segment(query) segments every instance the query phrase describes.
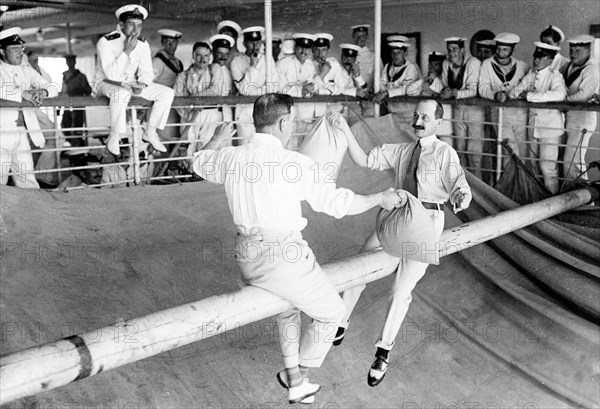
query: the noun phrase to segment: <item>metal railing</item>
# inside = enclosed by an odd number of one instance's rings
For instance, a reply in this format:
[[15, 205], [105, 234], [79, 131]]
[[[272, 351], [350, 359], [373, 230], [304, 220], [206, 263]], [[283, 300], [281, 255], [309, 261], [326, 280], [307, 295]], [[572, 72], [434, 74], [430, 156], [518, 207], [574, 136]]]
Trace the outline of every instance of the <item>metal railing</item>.
[[[151, 106], [151, 102], [134, 96], [129, 104], [130, 124], [132, 130], [128, 143], [120, 146], [130, 152], [129, 160], [85, 166], [62, 166], [63, 155], [83, 150], [104, 150], [104, 145], [90, 143], [108, 134], [110, 128], [103, 126], [60, 128], [57, 107], [69, 110], [88, 110], [108, 106], [108, 97], [58, 97], [44, 100], [42, 107], [53, 108], [53, 128], [42, 129], [48, 139], [54, 139], [54, 147], [31, 149], [32, 154], [41, 154], [47, 152], [55, 152], [54, 158], [57, 168], [38, 169], [30, 172], [35, 174], [56, 173], [59, 185], [65, 172], [77, 172], [90, 169], [102, 169], [107, 171], [121, 165], [128, 178], [110, 182], [72, 187], [67, 189], [79, 189], [87, 187], [126, 186], [154, 183], [179, 182], [197, 179], [189, 170], [187, 162], [194, 158], [190, 155], [178, 156], [176, 149], [183, 144], [204, 142], [199, 139], [186, 139], [162, 140], [170, 151], [165, 157], [161, 157], [147, 150], [141, 136], [144, 128], [138, 118], [140, 113], [147, 111]], [[600, 104], [546, 103], [535, 104], [522, 101], [510, 100], [502, 103], [480, 98], [471, 98], [462, 100], [439, 100], [444, 104], [456, 106], [499, 107], [498, 123], [486, 121], [471, 122], [482, 126], [491, 125], [496, 126], [497, 134], [495, 138], [484, 137], [479, 141], [486, 146], [496, 146], [493, 151], [476, 152], [471, 150], [456, 150], [460, 155], [480, 155], [491, 163], [495, 162], [495, 166], [479, 169], [494, 175], [493, 180], [497, 181], [501, 174], [503, 161], [507, 156], [501, 149], [502, 136], [503, 110], [508, 107], [586, 111], [600, 112]], [[226, 97], [176, 97], [171, 108], [198, 109], [210, 109], [229, 105], [233, 108], [238, 104], [252, 104], [256, 97], [238, 96]], [[319, 96], [305, 99], [296, 99], [296, 103], [333, 103], [342, 105], [356, 116], [360, 117], [359, 99], [346, 96]], [[2, 100], [0, 109], [15, 108], [31, 110], [31, 106]], [[419, 97], [396, 97], [389, 101], [414, 103], [427, 98]], [[62, 142], [84, 138], [87, 146], [63, 146]], [[525, 145], [530, 153], [537, 142], [532, 137], [518, 143]], [[195, 125], [194, 122], [167, 123], [167, 128], [178, 128]], [[528, 162], [534, 166], [540, 161], [533, 155], [525, 155]], [[303, 131], [293, 135], [300, 141], [305, 135], [309, 125], [304, 125]], [[471, 138], [451, 135], [439, 135], [457, 141]], [[228, 142], [239, 143], [244, 137], [235, 136]], [[599, 153], [600, 149], [590, 146], [588, 152]], [[556, 162], [564, 166], [571, 165], [559, 158]], [[526, 124], [522, 126], [529, 132], [534, 128]], [[464, 164], [465, 168], [471, 171], [477, 171], [471, 166]], [[296, 119], [296, 123], [307, 123], [306, 119]], [[233, 121], [237, 125], [249, 125], [249, 123]], [[557, 145], [561, 150], [568, 145], [562, 143]], [[217, 125], [224, 121], [203, 123]], [[597, 130], [588, 130], [594, 135], [598, 135]], [[170, 173], [168, 168], [171, 164], [175, 166]], [[141, 151], [145, 152], [145, 158], [140, 158]], [[1, 132], [27, 132], [25, 131], [6, 131]], [[564, 132], [570, 129], [559, 128]], [[142, 176], [142, 167], [146, 175]], [[446, 119], [449, 123], [455, 120]]]

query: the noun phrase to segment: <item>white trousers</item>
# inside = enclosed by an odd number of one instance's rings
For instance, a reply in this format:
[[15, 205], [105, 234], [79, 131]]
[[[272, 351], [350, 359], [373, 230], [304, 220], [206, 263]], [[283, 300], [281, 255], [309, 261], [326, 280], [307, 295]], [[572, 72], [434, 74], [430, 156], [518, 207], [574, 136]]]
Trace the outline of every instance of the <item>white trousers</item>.
[[35, 176], [34, 172], [34, 165], [27, 132], [25, 127], [17, 127], [16, 129], [8, 130], [2, 130], [2, 134], [0, 138], [0, 184], [7, 184], [9, 175], [12, 174], [14, 185], [21, 188], [40, 188]]
[[[586, 170], [585, 157], [592, 133], [596, 130], [597, 122], [597, 112], [568, 111], [566, 115], [567, 140], [563, 158], [564, 162], [564, 178], [567, 180], [574, 180], [580, 174]], [[580, 179], [587, 180], [587, 174], [583, 174]], [[583, 132], [584, 128], [587, 132]]]
[[[299, 232], [277, 234], [275, 233], [253, 236], [238, 235], [236, 240], [235, 257], [242, 274], [242, 280], [247, 284], [265, 289], [291, 302], [295, 307], [277, 316], [279, 340], [286, 369], [299, 365], [310, 367], [320, 367], [330, 348], [337, 329], [337, 324], [345, 314], [344, 304], [332, 283], [316, 261], [314, 254]], [[300, 337], [301, 329], [300, 310], [313, 319], [304, 334]]]
[[[102, 81], [97, 85], [97, 94], [109, 97], [110, 123], [110, 132], [111, 136], [119, 136], [127, 131], [126, 126], [126, 109], [132, 95], [131, 91], [129, 91], [122, 87], [106, 83]], [[152, 83], [142, 90], [137, 96], [154, 102], [148, 120], [148, 126], [159, 129], [164, 129], [168, 118], [170, 109], [174, 96], [174, 90], [163, 85]]]
[[[484, 131], [484, 127], [483, 123], [485, 116], [483, 107], [454, 105], [453, 108], [453, 132], [457, 139], [455, 140], [454, 147], [458, 152], [463, 164], [467, 163], [473, 173], [481, 179], [481, 171]], [[464, 151], [470, 151], [465, 155]], [[468, 158], [468, 162], [464, 160]]]
[[[528, 122], [527, 116], [528, 114], [527, 109], [515, 108], [504, 108], [503, 114], [502, 135], [502, 140], [508, 139], [509, 145], [517, 156], [524, 161], [528, 157], [529, 149], [527, 142], [527, 130], [526, 126]], [[498, 108], [491, 108], [491, 122], [498, 123], [499, 117]], [[494, 125], [496, 132], [498, 132], [498, 126]]]
[[539, 160], [539, 166], [546, 188], [553, 194], [557, 194], [559, 185], [558, 176], [558, 165], [559, 145], [561, 138], [560, 136], [551, 136], [549, 137], [539, 138], [534, 146], [534, 154]]
[[220, 112], [217, 109], [212, 108], [206, 109], [192, 110], [184, 121], [194, 123], [184, 129], [186, 129], [182, 134], [182, 138], [189, 141], [189, 146], [187, 154], [189, 157], [199, 150], [211, 140], [218, 125], [220, 124], [222, 116]]
[[[403, 321], [408, 311], [412, 298], [411, 293], [415, 286], [424, 275], [427, 268], [428, 264], [416, 261], [408, 260], [401, 260], [396, 273], [395, 281], [390, 293], [389, 303], [384, 324], [375, 346], [388, 350], [392, 349], [396, 337], [401, 327]], [[365, 286], [361, 285], [345, 291], [342, 295], [346, 311], [346, 315], [339, 325], [343, 327], [347, 328], [349, 324], [349, 318]], [[436, 239], [439, 240], [444, 226], [444, 212], [436, 210], [428, 210], [435, 227]], [[363, 246], [361, 252], [369, 251], [380, 246], [376, 233], [374, 232], [369, 237]]]

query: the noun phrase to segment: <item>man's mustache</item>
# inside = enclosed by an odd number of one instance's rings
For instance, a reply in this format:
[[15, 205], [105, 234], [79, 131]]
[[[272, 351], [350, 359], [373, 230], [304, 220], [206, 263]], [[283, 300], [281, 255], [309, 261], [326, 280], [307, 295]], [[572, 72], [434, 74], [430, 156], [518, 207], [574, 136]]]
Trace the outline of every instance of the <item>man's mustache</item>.
[[416, 123], [413, 123], [412, 126], [414, 129], [419, 130], [424, 130], [425, 128], [425, 127], [421, 125], [417, 125]]

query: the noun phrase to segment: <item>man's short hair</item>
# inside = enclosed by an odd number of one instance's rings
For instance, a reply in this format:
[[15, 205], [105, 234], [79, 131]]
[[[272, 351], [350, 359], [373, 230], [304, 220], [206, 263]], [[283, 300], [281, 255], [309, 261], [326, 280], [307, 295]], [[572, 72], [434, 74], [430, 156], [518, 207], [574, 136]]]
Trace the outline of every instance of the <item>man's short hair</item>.
[[435, 119], [439, 119], [443, 118], [444, 113], [444, 109], [442, 105], [439, 101], [435, 101], [436, 105], [435, 113], [434, 115]]
[[545, 37], [551, 37], [552, 39], [555, 43], [559, 43], [561, 41], [561, 37], [559, 33], [555, 30], [553, 28], [549, 27], [542, 31], [540, 35], [540, 40]]
[[211, 51], [213, 51], [212, 50], [209, 44], [205, 42], [201, 41], [194, 43], [193, 47], [192, 52], [195, 52], [197, 48], [201, 48], [199, 47], [205, 48]]
[[294, 101], [292, 97], [286, 94], [270, 93], [259, 97], [254, 101], [253, 119], [255, 127], [258, 131], [266, 127], [275, 125], [282, 116], [290, 114]]

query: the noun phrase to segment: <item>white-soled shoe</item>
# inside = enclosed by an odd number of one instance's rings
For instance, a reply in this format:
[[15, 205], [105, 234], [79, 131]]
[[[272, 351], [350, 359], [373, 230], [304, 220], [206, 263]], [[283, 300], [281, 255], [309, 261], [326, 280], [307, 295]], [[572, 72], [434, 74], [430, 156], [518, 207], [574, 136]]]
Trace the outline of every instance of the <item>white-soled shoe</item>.
[[312, 397], [314, 399], [314, 395], [320, 390], [320, 384], [313, 384], [308, 381], [308, 379], [304, 379], [304, 382], [300, 386], [289, 388], [288, 390], [289, 404], [298, 403], [313, 403], [306, 400]]
[[147, 142], [151, 144], [154, 149], [160, 152], [167, 152], [167, 148], [165, 146], [160, 140], [156, 130], [151, 130], [143, 134], [142, 139]]
[[[284, 388], [288, 390], [290, 389], [286, 370], [285, 369], [277, 373], [277, 379], [280, 385]], [[314, 393], [313, 395], [309, 396], [304, 399], [300, 400], [299, 403], [304, 404], [310, 404], [314, 403], [315, 399]], [[307, 383], [309, 379], [304, 379], [304, 382]]]
[[120, 149], [119, 145], [120, 139], [118, 136], [109, 136], [106, 142], [106, 149], [112, 154], [116, 156], [120, 155]]

